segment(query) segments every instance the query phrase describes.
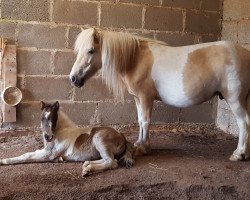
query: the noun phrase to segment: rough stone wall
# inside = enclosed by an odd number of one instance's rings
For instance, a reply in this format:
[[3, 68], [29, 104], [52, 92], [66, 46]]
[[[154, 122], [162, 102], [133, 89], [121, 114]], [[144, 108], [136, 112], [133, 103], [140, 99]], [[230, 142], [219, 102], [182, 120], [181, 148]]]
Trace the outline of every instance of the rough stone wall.
[[[63, 108], [78, 125], [124, 125], [133, 124], [137, 122], [136, 109], [132, 97], [128, 95], [125, 104], [116, 103], [99, 76], [92, 78], [81, 90], [70, 85], [68, 76], [74, 61], [73, 46], [75, 39], [81, 28], [86, 28], [91, 26], [121, 30], [164, 41], [174, 46], [214, 41], [220, 39], [221, 29], [221, 0], [101, 0], [1, 0], [0, 36], [8, 38], [10, 43], [18, 45], [18, 86], [23, 92], [23, 102], [17, 106], [17, 123], [9, 124], [2, 124], [2, 130], [10, 128], [23, 129], [29, 128], [33, 129], [39, 126], [40, 117], [39, 102], [43, 100], [48, 101], [59, 100]], [[153, 123], [188, 122], [213, 123], [215, 118], [214, 111], [214, 104], [210, 102], [189, 109], [179, 109], [166, 106], [156, 101], [153, 112]]]
[[[223, 11], [222, 34], [222, 40], [227, 40], [235, 42], [240, 44], [246, 48], [250, 50], [250, 0], [224, 0], [223, 7]], [[238, 135], [238, 127], [235, 118], [226, 102], [223, 100], [218, 100], [217, 117], [217, 125], [223, 130], [234, 135]]]

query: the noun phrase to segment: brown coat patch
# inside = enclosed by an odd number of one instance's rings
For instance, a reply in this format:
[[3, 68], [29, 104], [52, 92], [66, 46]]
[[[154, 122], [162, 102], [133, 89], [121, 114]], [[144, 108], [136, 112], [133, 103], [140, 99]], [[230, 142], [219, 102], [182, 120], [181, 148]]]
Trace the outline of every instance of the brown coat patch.
[[84, 143], [86, 143], [90, 137], [91, 136], [85, 133], [83, 134], [82, 134], [79, 136], [77, 138], [74, 145], [76, 149], [77, 148], [78, 149], [82, 147]]
[[227, 48], [223, 46], [214, 45], [212, 46], [206, 47], [196, 50], [192, 52], [188, 55], [187, 63], [184, 69], [183, 76], [183, 81], [184, 91], [187, 96], [195, 103], [200, 103], [207, 100], [217, 93], [223, 91], [220, 91], [220, 82], [223, 78], [223, 72], [226, 66], [231, 64], [230, 53]]

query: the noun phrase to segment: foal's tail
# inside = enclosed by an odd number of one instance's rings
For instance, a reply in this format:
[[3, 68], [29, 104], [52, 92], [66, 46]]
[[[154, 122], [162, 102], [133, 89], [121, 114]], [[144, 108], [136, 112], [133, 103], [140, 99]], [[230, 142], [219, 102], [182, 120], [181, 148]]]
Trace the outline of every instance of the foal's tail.
[[135, 162], [133, 157], [135, 150], [135, 149], [132, 143], [131, 143], [127, 141], [126, 144], [126, 148], [124, 152], [121, 156], [118, 161], [118, 165], [121, 167], [124, 167], [129, 168], [133, 166], [134, 162]]

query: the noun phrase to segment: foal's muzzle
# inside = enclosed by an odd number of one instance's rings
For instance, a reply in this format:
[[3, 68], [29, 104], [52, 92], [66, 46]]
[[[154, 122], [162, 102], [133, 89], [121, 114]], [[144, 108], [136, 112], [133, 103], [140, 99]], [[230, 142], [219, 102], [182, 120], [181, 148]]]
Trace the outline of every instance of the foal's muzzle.
[[73, 84], [77, 87], [79, 88], [83, 86], [85, 81], [84, 82], [84, 77], [80, 77], [76, 76], [72, 75], [74, 76], [70, 76], [70, 79]]
[[45, 134], [44, 137], [47, 142], [49, 142], [53, 139], [53, 135], [49, 136], [48, 134]]

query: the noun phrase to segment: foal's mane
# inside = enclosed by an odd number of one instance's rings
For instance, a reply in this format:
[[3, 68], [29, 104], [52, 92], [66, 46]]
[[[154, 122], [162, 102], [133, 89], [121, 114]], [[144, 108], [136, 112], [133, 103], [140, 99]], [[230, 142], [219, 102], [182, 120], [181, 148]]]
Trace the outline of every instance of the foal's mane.
[[[113, 93], [116, 99], [124, 101], [124, 95], [126, 87], [121, 77], [126, 73], [128, 69], [134, 62], [136, 57], [136, 53], [140, 48], [140, 41], [159, 43], [160, 44], [166, 44], [163, 42], [151, 39], [145, 38], [128, 33], [124, 32], [117, 32], [98, 29], [99, 30], [92, 29], [92, 33], [95, 32], [96, 36], [93, 36], [98, 38], [101, 50], [102, 58], [102, 66], [101, 71], [102, 77], [108, 87]], [[75, 47], [79, 49], [79, 45], [80, 45], [85, 41], [90, 38], [90, 35], [88, 34], [85, 34], [85, 38], [80, 39], [81, 33], [76, 41], [76, 45]], [[87, 33], [88, 29], [87, 28], [86, 32]]]

